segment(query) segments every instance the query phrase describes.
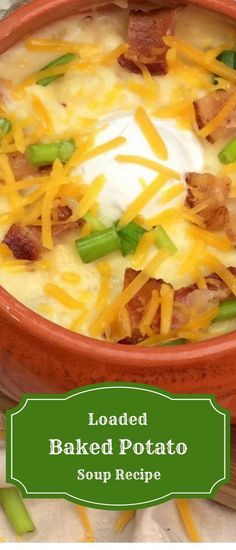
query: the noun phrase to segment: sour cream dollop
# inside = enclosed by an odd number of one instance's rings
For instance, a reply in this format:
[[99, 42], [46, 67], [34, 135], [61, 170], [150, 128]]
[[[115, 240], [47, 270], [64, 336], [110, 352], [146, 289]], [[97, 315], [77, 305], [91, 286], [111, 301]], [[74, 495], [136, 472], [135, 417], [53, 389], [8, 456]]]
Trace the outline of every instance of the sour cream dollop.
[[[127, 140], [124, 144], [118, 147], [85, 162], [79, 167], [75, 169], [75, 174], [82, 174], [85, 183], [90, 184], [100, 173], [105, 175], [106, 181], [97, 199], [99, 203], [98, 215], [105, 224], [110, 224], [119, 219], [127, 208], [142, 191], [141, 180], [149, 185], [158, 174], [153, 170], [139, 165], [118, 162], [115, 157], [119, 155], [137, 155], [160, 163], [179, 173], [183, 183], [185, 173], [191, 171], [202, 172], [204, 164], [204, 158], [203, 149], [199, 141], [193, 132], [180, 128], [174, 120], [153, 118], [153, 122], [168, 150], [168, 157], [167, 161], [160, 160], [153, 152], [134, 118], [134, 114], [121, 114], [104, 119], [101, 124], [101, 128], [97, 135], [95, 146], [108, 142], [118, 136], [122, 136]], [[143, 209], [140, 213], [147, 218], [156, 215], [163, 210], [163, 205], [158, 203], [162, 193], [179, 182], [170, 178], [159, 192]], [[171, 201], [171, 207], [183, 203], [183, 193]]]

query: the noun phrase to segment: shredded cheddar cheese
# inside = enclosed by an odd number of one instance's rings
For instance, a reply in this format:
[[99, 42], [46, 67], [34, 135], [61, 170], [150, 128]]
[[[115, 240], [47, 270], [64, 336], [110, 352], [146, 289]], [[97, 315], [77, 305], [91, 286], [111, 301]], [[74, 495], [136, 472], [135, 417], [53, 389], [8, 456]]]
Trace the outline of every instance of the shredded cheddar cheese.
[[17, 151], [18, 151], [23, 154], [25, 151], [25, 147], [26, 149], [24, 134], [22, 126], [18, 120], [14, 118], [13, 120], [12, 118], [12, 133], [14, 138], [15, 144]]
[[126, 143], [126, 138], [122, 136], [113, 139], [101, 145], [99, 145], [93, 149], [89, 151], [83, 155], [82, 160], [84, 162], [103, 154], [120, 146]]
[[45, 303], [40, 303], [39, 305], [38, 303], [37, 310], [38, 312], [43, 315], [48, 315], [52, 314], [53, 310], [53, 308], [47, 304]]
[[158, 172], [167, 176], [170, 178], [173, 178], [178, 180], [180, 179], [180, 175], [175, 171], [155, 161], [140, 156], [132, 155], [118, 155], [114, 158], [119, 162], [133, 164], [133, 163], [139, 165], [144, 166], [156, 172]]
[[220, 174], [223, 175], [227, 175], [233, 172], [236, 172], [236, 162], [232, 163], [231, 163], [227, 165], [224, 165], [221, 169], [221, 170]]
[[163, 249], [158, 252], [146, 266], [128, 286], [117, 297], [98, 317], [92, 324], [89, 329], [92, 336], [97, 336], [103, 333], [104, 330], [113, 320], [126, 305], [140, 290], [148, 280], [152, 276], [154, 276], [157, 269], [168, 257], [168, 252]]
[[140, 106], [135, 113], [135, 119], [138, 125], [146, 139], [151, 149], [156, 156], [163, 160], [168, 160], [168, 151], [166, 146], [163, 140], [145, 110]]
[[121, 325], [122, 333], [122, 338], [131, 337], [132, 335], [132, 326], [130, 317], [129, 312], [127, 307], [124, 307], [120, 314], [119, 324]]
[[180, 101], [180, 102], [157, 108], [152, 114], [156, 117], [159, 118], [174, 118], [180, 116], [184, 113], [189, 111], [192, 110], [192, 105], [193, 104], [188, 101]]
[[64, 289], [57, 285], [52, 283], [49, 283], [44, 286], [44, 291], [46, 295], [52, 298], [53, 298], [66, 308], [74, 310], [79, 309], [83, 310], [84, 308], [84, 303], [80, 301], [77, 300], [64, 290]]
[[204, 52], [204, 57], [206, 61], [206, 62], [210, 63], [216, 59], [223, 51], [228, 50], [232, 50], [232, 49], [234, 46], [234, 41], [230, 42], [209, 50], [205, 53]]
[[222, 125], [236, 105], [236, 90], [235, 92], [231, 94], [229, 98], [225, 104], [216, 116], [205, 126], [200, 130], [197, 132], [200, 137], [204, 138], [211, 134], [221, 125]]
[[34, 94], [32, 94], [31, 99], [33, 107], [35, 110], [38, 117], [39, 122], [43, 122], [48, 134], [51, 135], [53, 134], [53, 130], [52, 121], [49, 113], [47, 109], [44, 104], [39, 97]]
[[224, 78], [236, 84], [236, 77], [235, 70], [227, 66], [223, 63], [217, 60], [208, 61], [207, 54], [204, 55], [204, 52], [177, 38], [173, 36], [166, 36], [162, 38], [167, 46], [176, 48], [177, 52], [183, 54], [189, 59], [193, 61], [201, 66], [207, 70]]
[[148, 254], [149, 254], [151, 247], [155, 241], [156, 239], [156, 235], [154, 231], [148, 231], [150, 232], [145, 232], [142, 236], [138, 245], [135, 253], [132, 260], [132, 263], [134, 267], [141, 267], [144, 263]]
[[140, 83], [135, 80], [129, 80], [128, 84], [127, 85], [129, 91], [137, 95], [148, 105], [153, 105], [157, 101], [158, 95], [158, 91], [157, 86], [155, 89], [151, 87], [144, 84]]
[[159, 175], [151, 182], [131, 204], [123, 214], [119, 221], [119, 227], [125, 226], [134, 219], [163, 186], [167, 181], [167, 177], [164, 175]]
[[160, 292], [161, 300], [161, 318], [160, 333], [163, 334], [167, 334], [170, 332], [171, 328], [173, 313], [174, 294], [174, 290], [169, 286], [171, 285], [163, 284], [162, 283]]
[[53, 249], [52, 226], [52, 211], [55, 199], [60, 189], [60, 179], [63, 174], [63, 167], [61, 162], [57, 159], [54, 163], [51, 176], [52, 180], [55, 178], [56, 186], [52, 185], [47, 188], [42, 202], [42, 243], [45, 248], [49, 249]]
[[108, 304], [110, 293], [110, 288], [112, 272], [111, 265], [107, 262], [101, 262], [96, 265], [98, 271], [100, 275], [100, 286], [97, 298], [96, 304], [96, 308], [100, 311]]
[[84, 310], [83, 312], [72, 321], [69, 327], [68, 327], [71, 331], [76, 332], [80, 329], [81, 326], [87, 318], [89, 314], [88, 310]]
[[116, 520], [115, 525], [115, 533], [121, 533], [132, 519], [133, 519], [135, 514], [135, 510], [128, 510], [120, 513], [120, 514]]
[[151, 327], [151, 326], [159, 308], [160, 302], [160, 296], [158, 291], [153, 289], [151, 298], [148, 304], [145, 312], [140, 322], [139, 327], [140, 331], [143, 337], [147, 332], [147, 328]]
[[67, 53], [69, 51], [73, 51], [83, 56], [93, 55], [100, 52], [102, 50], [95, 44], [91, 44], [71, 42], [62, 40], [57, 40], [45, 38], [30, 38], [25, 40], [24, 45], [28, 51], [43, 52], [51, 52], [55, 51]]
[[205, 226], [204, 222], [200, 216], [194, 211], [191, 210], [193, 209], [188, 209], [187, 207], [183, 206], [180, 211], [182, 218], [183, 219], [202, 228], [206, 227]]
[[160, 204], [164, 204], [170, 201], [175, 198], [179, 195], [183, 193], [185, 190], [184, 185], [180, 183], [180, 184], [175, 185], [170, 188], [162, 193], [161, 197], [158, 199], [158, 203]]
[[191, 319], [182, 328], [182, 330], [195, 331], [208, 328], [211, 322], [215, 319], [219, 312], [219, 308], [217, 307], [212, 307], [201, 313], [196, 315], [194, 311], [194, 313]]
[[90, 520], [87, 509], [83, 506], [76, 505], [77, 508], [79, 513], [80, 519], [85, 531], [85, 542], [95, 542], [95, 537], [92, 525], [90, 521]]
[[52, 210], [54, 200], [58, 192], [58, 188], [49, 188], [46, 192], [43, 200], [42, 207], [42, 241], [43, 247], [49, 249], [53, 249], [52, 226], [51, 212]]
[[189, 226], [187, 230], [188, 234], [194, 239], [203, 241], [206, 244], [223, 251], [228, 251], [232, 249], [233, 245], [233, 244], [226, 236], [218, 235], [217, 234], [201, 228], [193, 226]]
[[187, 500], [179, 499], [175, 501], [175, 502], [184, 526], [189, 539], [192, 542], [202, 542], [202, 540], [200, 534], [196, 525], [193, 518], [190, 507], [190, 503]]
[[7, 257], [12, 257], [12, 252], [6, 244], [2, 243], [0, 243], [0, 256]]
[[169, 208], [151, 218], [147, 219], [144, 220], [144, 226], [148, 228], [149, 229], [155, 226], [160, 224], [161, 225], [172, 224], [176, 222], [176, 221], [180, 216], [180, 209], [178, 208]]
[[6, 154], [2, 154], [1, 156], [0, 154], [0, 168], [3, 178], [4, 179], [6, 184], [10, 185], [15, 183], [15, 179], [13, 171], [10, 165], [10, 164], [9, 160]]
[[91, 208], [94, 203], [97, 199], [99, 194], [101, 191], [103, 186], [104, 186], [106, 179], [104, 175], [101, 175], [96, 178], [93, 181], [88, 187], [88, 189], [83, 197], [80, 202], [78, 207], [76, 211], [76, 216], [78, 216], [78, 218], [82, 218]]

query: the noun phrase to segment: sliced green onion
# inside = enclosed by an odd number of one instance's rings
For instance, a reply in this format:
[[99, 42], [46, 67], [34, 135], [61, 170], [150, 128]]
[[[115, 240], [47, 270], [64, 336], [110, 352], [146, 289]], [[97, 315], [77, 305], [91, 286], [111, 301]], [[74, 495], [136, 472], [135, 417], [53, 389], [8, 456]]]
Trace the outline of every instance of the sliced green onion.
[[123, 256], [134, 253], [137, 247], [142, 236], [146, 231], [144, 228], [134, 222], [130, 222], [127, 226], [118, 231], [118, 234], [120, 238], [121, 244], [121, 251]]
[[218, 155], [218, 157], [221, 163], [225, 164], [229, 164], [235, 162], [236, 160], [236, 138], [234, 138], [222, 149]]
[[54, 143], [48, 144], [41, 143], [39, 144], [30, 145], [27, 149], [27, 156], [29, 160], [33, 165], [38, 166], [44, 166], [52, 164], [58, 157], [59, 150], [58, 143]]
[[236, 300], [230, 300], [228, 301], [222, 302], [219, 306], [219, 312], [217, 316], [214, 320], [213, 322], [224, 321], [234, 318], [236, 318]]
[[41, 86], [46, 87], [52, 83], [53, 82], [63, 77], [64, 75], [65, 74], [61, 74], [57, 75], [52, 75], [48, 77], [43, 78], [38, 80], [36, 83], [37, 84]]
[[160, 226], [156, 226], [154, 230], [156, 234], [156, 245], [160, 248], [166, 248], [169, 252], [172, 255], [176, 253], [177, 249], [175, 245], [163, 227], [159, 225]]
[[18, 535], [23, 535], [26, 533], [34, 531], [35, 527], [26, 509], [22, 498], [18, 490], [14, 487], [9, 487], [5, 488], [0, 488], [0, 503], [8, 518], [13, 528]]
[[229, 67], [233, 69], [236, 69], [236, 51], [230, 50], [224, 50], [224, 51], [220, 53], [217, 57], [217, 61], [218, 60], [223, 63]]
[[76, 147], [74, 139], [69, 139], [71, 140], [64, 140], [59, 142], [58, 145], [59, 147], [58, 156], [62, 163], [66, 163], [70, 158], [75, 151], [76, 149]]
[[[68, 64], [76, 58], [76, 55], [73, 53], [67, 53], [57, 58], [53, 61], [45, 66], [40, 70], [45, 70]], [[37, 82], [38, 85], [46, 87], [54, 81], [64, 76], [63, 72], [62, 74], [56, 75], [51, 76], [40, 79]]]
[[87, 213], [83, 218], [85, 221], [90, 223], [94, 231], [100, 231], [104, 229], [105, 229], [105, 225], [96, 217], [92, 214], [91, 213]]
[[43, 143], [36, 144], [30, 145], [27, 149], [27, 156], [29, 160], [33, 165], [38, 166], [44, 166], [51, 165], [58, 158], [63, 162], [67, 162], [75, 150], [75, 143], [73, 139], [69, 140], [65, 140], [60, 142], [47, 144]]
[[179, 338], [177, 339], [176, 339], [168, 341], [163, 342], [158, 344], [160, 346], [172, 346], [185, 344], [189, 341], [188, 340], [183, 338]]
[[[222, 52], [217, 56], [217, 60], [223, 63], [229, 67], [233, 69], [236, 69], [236, 52], [232, 50], [226, 50]], [[218, 84], [218, 80], [217, 76], [215, 76], [213, 82], [216, 86]]]
[[11, 122], [7, 119], [5, 118], [1, 118], [0, 116], [0, 139], [1, 139], [11, 131], [12, 126]]
[[84, 237], [75, 241], [76, 246], [79, 254], [83, 263], [89, 263], [97, 259], [105, 256], [115, 251], [120, 249], [120, 241], [117, 233], [114, 227], [110, 227], [102, 231], [97, 231], [86, 237]]

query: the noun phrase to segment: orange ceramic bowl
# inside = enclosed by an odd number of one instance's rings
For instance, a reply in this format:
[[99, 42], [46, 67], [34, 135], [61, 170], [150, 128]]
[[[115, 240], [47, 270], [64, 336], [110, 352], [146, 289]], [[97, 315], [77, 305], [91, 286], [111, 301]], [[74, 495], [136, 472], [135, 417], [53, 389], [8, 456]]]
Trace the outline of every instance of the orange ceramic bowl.
[[[63, 392], [82, 385], [106, 381], [127, 381], [147, 383], [176, 393], [202, 393], [215, 394], [219, 402], [231, 411], [232, 420], [236, 420], [236, 332], [199, 343], [182, 346], [144, 349], [139, 347], [111, 344], [75, 334], [44, 319], [21, 304], [1, 288], [0, 293], [0, 388], [17, 400], [23, 392]], [[5, 51], [28, 33], [54, 20], [83, 11], [88, 11], [91, 6], [105, 5], [109, 2], [88, 0], [37, 0], [19, 9], [0, 23], [0, 53]], [[232, 0], [186, 0], [186, 2], [215, 11], [236, 19], [236, 2]], [[157, 4], [166, 6], [167, 2], [157, 0]], [[171, 5], [179, 4], [179, 0], [171, 0]]]

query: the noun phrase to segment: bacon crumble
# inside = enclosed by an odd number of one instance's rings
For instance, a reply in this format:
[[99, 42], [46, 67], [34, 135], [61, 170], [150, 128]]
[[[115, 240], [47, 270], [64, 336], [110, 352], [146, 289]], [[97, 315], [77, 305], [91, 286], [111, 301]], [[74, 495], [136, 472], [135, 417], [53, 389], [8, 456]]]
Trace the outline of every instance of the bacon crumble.
[[162, 37], [169, 34], [173, 34], [175, 30], [177, 12], [175, 9], [161, 8], [147, 12], [131, 10], [129, 15], [128, 32], [128, 39], [129, 49], [127, 53], [120, 56], [119, 62], [122, 67], [134, 73], [142, 73], [139, 64], [145, 65], [152, 75], [165, 75], [167, 71], [166, 53], [168, 48], [164, 43]]
[[[43, 249], [41, 234], [41, 227], [32, 225], [28, 226], [17, 224], [13, 224], [7, 232], [2, 242], [8, 246], [12, 252], [14, 257], [18, 259], [22, 259], [32, 261], [38, 260]], [[85, 222], [81, 219], [72, 222], [68, 221], [72, 214], [72, 209], [66, 205], [66, 206], [57, 206], [58, 220], [62, 223], [57, 223], [52, 226], [52, 230], [53, 236], [57, 236], [67, 231], [77, 229], [83, 226]]]
[[207, 173], [201, 174], [192, 172], [186, 174], [187, 193], [185, 203], [186, 207], [193, 208], [202, 204], [203, 208], [198, 213], [198, 214], [206, 224], [206, 227], [212, 230], [224, 230], [228, 237], [232, 242], [236, 242], [236, 198], [230, 198], [231, 183], [231, 179], [228, 177], [215, 176]]
[[[199, 289], [197, 284], [187, 286], [174, 291], [174, 305], [171, 330], [177, 330], [184, 326], [189, 321], [191, 309], [196, 307], [198, 313], [202, 313], [213, 306], [217, 306], [223, 301], [232, 297], [232, 292], [218, 275], [214, 273], [205, 277], [207, 289]], [[127, 344], [136, 344], [143, 340], [148, 336], [143, 336], [140, 331], [139, 326], [152, 295], [153, 290], [160, 291], [161, 285], [165, 282], [161, 279], [150, 278], [141, 289], [130, 301], [126, 306], [129, 314], [132, 330], [132, 335], [120, 341], [120, 343]], [[128, 267], [125, 272], [124, 279], [124, 284], [123, 288], [125, 288], [137, 277], [140, 272]], [[151, 325], [152, 330], [158, 334], [160, 333], [160, 325], [161, 313], [159, 307]], [[236, 267], [228, 267], [229, 271], [236, 276]], [[187, 307], [178, 307], [184, 305]]]
[[40, 168], [30, 163], [26, 155], [18, 152], [8, 153], [8, 159], [16, 180], [18, 181], [27, 177], [39, 175], [45, 175], [49, 174], [51, 170], [51, 166], [49, 167], [44, 167]]
[[[200, 130], [208, 124], [222, 109], [232, 94], [232, 91], [219, 90], [211, 92], [202, 98], [195, 101], [193, 103], [197, 125]], [[236, 107], [234, 107], [230, 113], [215, 131], [209, 134], [206, 139], [212, 143], [235, 132], [236, 128]]]

